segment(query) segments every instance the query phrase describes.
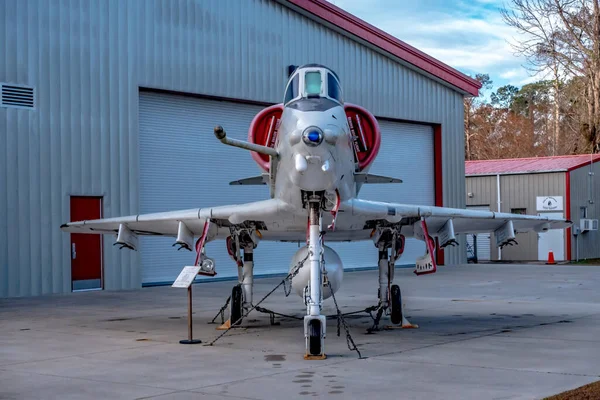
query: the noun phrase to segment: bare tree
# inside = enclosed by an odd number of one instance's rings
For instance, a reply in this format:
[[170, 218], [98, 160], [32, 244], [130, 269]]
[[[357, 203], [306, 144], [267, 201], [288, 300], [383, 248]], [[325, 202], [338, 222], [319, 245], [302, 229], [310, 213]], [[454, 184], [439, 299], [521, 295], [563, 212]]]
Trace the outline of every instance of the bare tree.
[[481, 132], [481, 130], [477, 128], [476, 113], [484, 102], [483, 97], [483, 92], [491, 88], [493, 83], [490, 79], [488, 74], [477, 74], [475, 78], [477, 80], [482, 84], [478, 97], [465, 97], [464, 102], [464, 115], [465, 137], [465, 158], [468, 160], [476, 159], [472, 147], [473, 142]]
[[554, 98], [554, 132], [553, 145], [555, 153], [560, 140], [561, 118], [560, 110], [561, 96], [561, 81], [566, 78], [584, 77], [586, 83], [583, 96], [587, 110], [585, 118], [580, 121], [580, 130], [588, 142], [588, 151], [600, 151], [600, 0], [511, 0], [511, 8], [502, 10], [504, 21], [516, 29], [522, 35], [514, 46], [515, 50], [526, 57], [534, 71], [550, 73], [553, 77]]
[[554, 100], [553, 107], [552, 154], [557, 155], [560, 135], [560, 83], [562, 79], [562, 74], [560, 55], [556, 38], [559, 31], [559, 25], [551, 7], [550, 0], [512, 0], [512, 6], [510, 10], [505, 8], [501, 10], [505, 22], [516, 29], [522, 36], [513, 46], [517, 53], [524, 55], [529, 62], [528, 69], [535, 74], [551, 74]]

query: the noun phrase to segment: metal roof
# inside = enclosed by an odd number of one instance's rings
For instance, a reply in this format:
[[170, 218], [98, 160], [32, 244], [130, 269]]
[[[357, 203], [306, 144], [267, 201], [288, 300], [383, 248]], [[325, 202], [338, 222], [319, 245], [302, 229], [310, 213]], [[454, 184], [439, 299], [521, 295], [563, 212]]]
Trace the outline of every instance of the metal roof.
[[585, 154], [581, 155], [575, 155], [508, 159], [465, 161], [465, 175], [469, 176], [478, 175], [516, 174], [550, 172], [559, 172], [570, 171], [586, 165], [592, 162], [596, 162], [600, 160], [600, 154]]
[[459, 89], [474, 96], [478, 96], [478, 91], [481, 87], [481, 83], [400, 40], [334, 5], [325, 0], [285, 0], [299, 7], [305, 11], [318, 17], [340, 28], [381, 49]]

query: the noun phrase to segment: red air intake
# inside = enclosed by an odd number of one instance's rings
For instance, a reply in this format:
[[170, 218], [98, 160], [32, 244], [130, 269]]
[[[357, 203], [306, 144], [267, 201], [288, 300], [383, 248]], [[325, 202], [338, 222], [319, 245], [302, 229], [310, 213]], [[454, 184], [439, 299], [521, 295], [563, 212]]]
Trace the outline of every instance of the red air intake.
[[[273, 148], [275, 145], [283, 111], [284, 108], [282, 104], [277, 104], [264, 109], [257, 114], [252, 121], [248, 133], [248, 141], [252, 143]], [[269, 156], [267, 155], [251, 152], [252, 157], [261, 168], [267, 172], [269, 171]]]
[[381, 142], [381, 135], [378, 123], [373, 115], [369, 111], [362, 107], [354, 104], [345, 103], [344, 106], [353, 141], [356, 159], [358, 162], [359, 171], [362, 171], [372, 163], [378, 154]]

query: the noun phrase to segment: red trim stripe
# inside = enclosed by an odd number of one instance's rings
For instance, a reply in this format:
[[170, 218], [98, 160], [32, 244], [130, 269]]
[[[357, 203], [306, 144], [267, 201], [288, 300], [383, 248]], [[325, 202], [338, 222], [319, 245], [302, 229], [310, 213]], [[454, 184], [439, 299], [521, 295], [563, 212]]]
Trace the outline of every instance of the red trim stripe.
[[[434, 173], [435, 187], [434, 191], [435, 201], [435, 205], [440, 207], [444, 205], [443, 196], [443, 186], [442, 163], [442, 125], [438, 124], [434, 126]], [[436, 253], [437, 265], [444, 265], [444, 253], [443, 249], [439, 248], [439, 244], [438, 242]]]
[[[566, 213], [566, 219], [569, 220], [571, 219], [570, 200], [571, 191], [570, 190], [570, 172], [565, 172], [565, 179], [566, 193], [565, 197], [566, 199], [565, 203]], [[571, 240], [571, 228], [566, 228], [566, 245], [567, 249], [566, 250], [567, 259], [569, 262], [572, 258]]]

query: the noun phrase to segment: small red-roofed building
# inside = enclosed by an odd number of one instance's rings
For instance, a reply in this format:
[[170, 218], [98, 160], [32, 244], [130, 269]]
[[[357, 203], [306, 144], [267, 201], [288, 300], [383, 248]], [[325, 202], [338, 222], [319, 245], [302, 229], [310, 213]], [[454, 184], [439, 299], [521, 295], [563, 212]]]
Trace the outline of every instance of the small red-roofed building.
[[517, 233], [518, 246], [510, 246], [500, 250], [493, 245], [493, 235], [479, 234], [476, 238], [468, 237], [469, 249], [468, 257], [473, 258], [476, 252], [478, 262], [493, 260], [529, 261], [534, 260], [546, 261], [551, 250], [555, 260], [560, 261], [600, 258], [600, 235], [598, 231], [598, 219], [600, 215], [600, 183], [598, 179], [600, 175], [600, 154], [469, 161], [465, 162], [466, 188], [466, 208], [535, 215], [539, 214], [557, 216], [573, 221], [573, 227], [565, 230], [553, 230], [543, 233]]

